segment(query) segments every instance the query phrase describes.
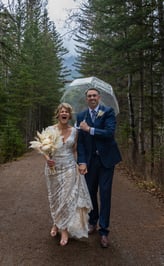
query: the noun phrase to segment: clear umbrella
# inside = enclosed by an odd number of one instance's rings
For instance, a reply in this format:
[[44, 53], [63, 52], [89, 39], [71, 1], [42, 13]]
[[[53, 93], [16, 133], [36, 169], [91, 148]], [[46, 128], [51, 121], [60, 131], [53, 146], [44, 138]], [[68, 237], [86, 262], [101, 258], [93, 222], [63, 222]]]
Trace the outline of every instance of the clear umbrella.
[[114, 110], [116, 115], [119, 113], [119, 109], [118, 102], [115, 95], [111, 85], [107, 83], [102, 80], [95, 77], [89, 77], [85, 78], [80, 78], [73, 80], [65, 91], [61, 99], [61, 102], [65, 102], [69, 103], [73, 107], [75, 114], [75, 115], [83, 110], [87, 107], [85, 92], [88, 88], [96, 88], [100, 91], [101, 95], [101, 99], [100, 103], [105, 105], [113, 107]]

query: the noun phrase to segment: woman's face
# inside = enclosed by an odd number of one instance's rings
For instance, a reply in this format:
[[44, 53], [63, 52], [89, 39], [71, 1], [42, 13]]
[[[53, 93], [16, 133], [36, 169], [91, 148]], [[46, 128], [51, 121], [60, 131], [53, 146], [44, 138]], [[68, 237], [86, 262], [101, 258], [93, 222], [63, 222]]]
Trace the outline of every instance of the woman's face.
[[65, 108], [63, 107], [59, 110], [58, 119], [59, 120], [61, 124], [67, 124], [70, 118], [70, 114], [68, 110]]

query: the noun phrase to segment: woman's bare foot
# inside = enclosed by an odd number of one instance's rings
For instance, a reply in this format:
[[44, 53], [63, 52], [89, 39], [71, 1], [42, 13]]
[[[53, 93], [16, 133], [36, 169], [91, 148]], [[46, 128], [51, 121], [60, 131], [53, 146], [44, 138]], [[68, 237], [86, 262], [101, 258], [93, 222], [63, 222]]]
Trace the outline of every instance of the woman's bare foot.
[[53, 225], [53, 226], [50, 233], [51, 236], [54, 237], [57, 235], [58, 231], [58, 229], [56, 225]]
[[68, 235], [67, 228], [66, 230], [62, 230], [61, 232], [61, 236], [60, 245], [63, 246], [67, 245], [68, 243]]

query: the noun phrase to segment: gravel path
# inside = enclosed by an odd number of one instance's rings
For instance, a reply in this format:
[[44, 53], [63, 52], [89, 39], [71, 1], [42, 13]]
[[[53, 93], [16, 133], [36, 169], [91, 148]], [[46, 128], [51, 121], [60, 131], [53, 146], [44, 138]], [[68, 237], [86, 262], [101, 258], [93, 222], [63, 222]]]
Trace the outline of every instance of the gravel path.
[[86, 239], [80, 240], [70, 239], [69, 244], [65, 247], [59, 246], [59, 238], [52, 239], [49, 234], [51, 226], [51, 220], [48, 203], [46, 185], [43, 172], [44, 164], [44, 159], [39, 155], [34, 152], [30, 152], [18, 160], [0, 166], [0, 266], [88, 266], [164, 266], [164, 204], [150, 194], [139, 189], [132, 180], [129, 179], [122, 165], [117, 166], [114, 179], [112, 205], [111, 222], [110, 245], [109, 249], [102, 249], [99, 244], [99, 239], [98, 232]]

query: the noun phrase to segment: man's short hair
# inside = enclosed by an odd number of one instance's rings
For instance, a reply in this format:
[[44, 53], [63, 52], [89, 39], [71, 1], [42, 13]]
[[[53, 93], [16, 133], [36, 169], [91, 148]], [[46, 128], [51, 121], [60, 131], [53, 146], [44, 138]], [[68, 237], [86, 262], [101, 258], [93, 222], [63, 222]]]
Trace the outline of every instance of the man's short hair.
[[85, 91], [85, 95], [87, 95], [88, 91], [93, 90], [97, 91], [98, 93], [99, 94], [100, 94], [100, 90], [97, 88], [91, 87], [93, 88], [89, 88]]

